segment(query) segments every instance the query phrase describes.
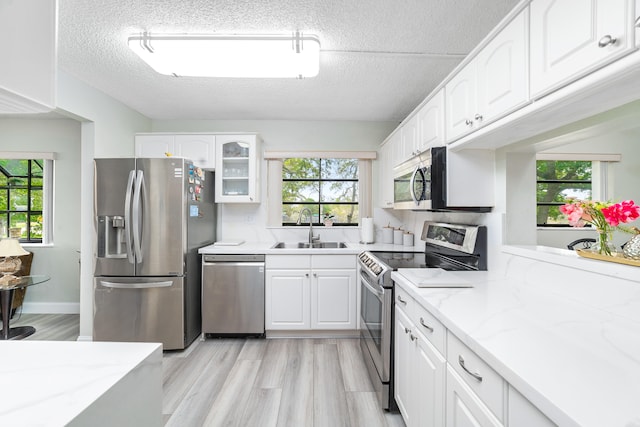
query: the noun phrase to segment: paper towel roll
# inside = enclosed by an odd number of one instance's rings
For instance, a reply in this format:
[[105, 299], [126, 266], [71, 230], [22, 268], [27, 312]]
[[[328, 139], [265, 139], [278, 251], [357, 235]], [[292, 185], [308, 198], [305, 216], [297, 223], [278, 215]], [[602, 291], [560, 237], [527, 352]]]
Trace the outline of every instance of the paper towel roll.
[[374, 243], [374, 227], [373, 218], [364, 217], [361, 221], [361, 243]]

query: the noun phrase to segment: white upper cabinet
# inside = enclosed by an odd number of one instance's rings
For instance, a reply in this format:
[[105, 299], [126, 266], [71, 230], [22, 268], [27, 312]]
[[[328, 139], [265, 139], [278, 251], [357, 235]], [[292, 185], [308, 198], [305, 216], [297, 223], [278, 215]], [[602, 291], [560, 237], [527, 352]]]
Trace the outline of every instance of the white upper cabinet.
[[216, 183], [215, 190], [217, 203], [256, 203], [260, 201], [258, 181], [259, 173], [259, 166], [261, 159], [261, 140], [256, 134], [251, 135], [217, 135], [216, 140], [216, 172], [215, 177]]
[[15, 0], [13, 1], [0, 1], [0, 52], [2, 52], [2, 66], [0, 66], [0, 113], [39, 113], [51, 111], [56, 105], [57, 57], [57, 2], [53, 0]]
[[446, 140], [451, 142], [468, 133], [507, 114], [528, 102], [527, 53], [527, 9], [519, 14], [492, 40], [479, 53], [475, 58], [448, 82], [445, 87], [446, 99]]
[[207, 169], [215, 169], [215, 143], [216, 137], [213, 135], [175, 135], [174, 147], [175, 155], [181, 157], [187, 158], [192, 160], [196, 166]]
[[445, 104], [444, 95], [444, 90], [440, 89], [417, 113], [417, 139], [415, 149], [416, 153], [421, 153], [432, 147], [444, 145], [445, 141], [444, 132], [444, 108]]
[[407, 160], [416, 155], [416, 147], [418, 140], [418, 119], [416, 115], [414, 115], [407, 121], [403, 125], [401, 129], [401, 147], [399, 151], [401, 162]]
[[377, 175], [379, 179], [378, 185], [379, 191], [375, 193], [379, 195], [378, 206], [382, 208], [393, 208], [394, 204], [394, 192], [393, 171], [392, 146], [391, 141], [389, 141], [381, 146], [377, 160], [379, 170]]
[[543, 95], [573, 81], [629, 52], [633, 47], [634, 0], [533, 0], [531, 4], [531, 45], [531, 97]]
[[183, 157], [193, 161], [194, 165], [206, 169], [215, 169], [215, 135], [199, 134], [183, 134], [179, 135], [171, 134], [160, 134], [140, 134], [135, 136], [135, 156], [145, 158], [161, 158], [169, 156]]

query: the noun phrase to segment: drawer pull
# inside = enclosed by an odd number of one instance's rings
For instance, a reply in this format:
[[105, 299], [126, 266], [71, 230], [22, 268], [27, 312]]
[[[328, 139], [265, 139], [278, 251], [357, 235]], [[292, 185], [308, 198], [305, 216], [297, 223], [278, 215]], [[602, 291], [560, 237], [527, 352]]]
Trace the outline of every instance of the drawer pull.
[[606, 35], [602, 37], [598, 43], [599, 48], [603, 48], [609, 45], [615, 45], [617, 41], [617, 39], [616, 38], [611, 36], [612, 35]]
[[421, 316], [420, 320], [420, 324], [430, 332], [432, 333], [434, 332], [434, 328], [429, 326], [428, 325], [424, 323], [424, 320]]
[[409, 328], [405, 327], [405, 334], [410, 333], [411, 332]]
[[413, 335], [414, 334], [410, 333], [410, 340], [413, 341], [418, 339], [418, 337]]
[[459, 365], [463, 368], [462, 369], [479, 382], [482, 382], [482, 376], [476, 373], [470, 372], [466, 366], [465, 367], [465, 362], [462, 356], [460, 354], [458, 360], [459, 361]]
[[404, 305], [408, 304], [407, 303], [407, 301], [404, 301], [399, 294], [397, 298], [398, 300], [398, 301]]

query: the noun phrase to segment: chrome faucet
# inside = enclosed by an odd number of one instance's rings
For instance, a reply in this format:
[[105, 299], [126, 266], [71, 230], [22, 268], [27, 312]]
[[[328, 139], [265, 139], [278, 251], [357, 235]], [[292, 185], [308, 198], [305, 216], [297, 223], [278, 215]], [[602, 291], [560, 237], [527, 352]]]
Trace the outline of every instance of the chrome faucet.
[[300, 225], [302, 220], [303, 214], [306, 213], [309, 221], [309, 230], [308, 243], [311, 245], [314, 241], [319, 240], [320, 236], [314, 236], [313, 233], [312, 221], [313, 219], [312, 214], [309, 208], [304, 208], [300, 211], [298, 220], [296, 225]]

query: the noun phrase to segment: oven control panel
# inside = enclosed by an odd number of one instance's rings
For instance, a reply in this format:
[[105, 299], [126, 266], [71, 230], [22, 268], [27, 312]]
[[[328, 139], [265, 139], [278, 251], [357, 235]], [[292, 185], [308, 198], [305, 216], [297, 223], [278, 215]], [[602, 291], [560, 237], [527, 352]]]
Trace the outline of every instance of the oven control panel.
[[362, 267], [367, 269], [372, 276], [379, 276], [384, 273], [387, 269], [376, 257], [369, 252], [364, 251], [358, 255], [359, 261]]

